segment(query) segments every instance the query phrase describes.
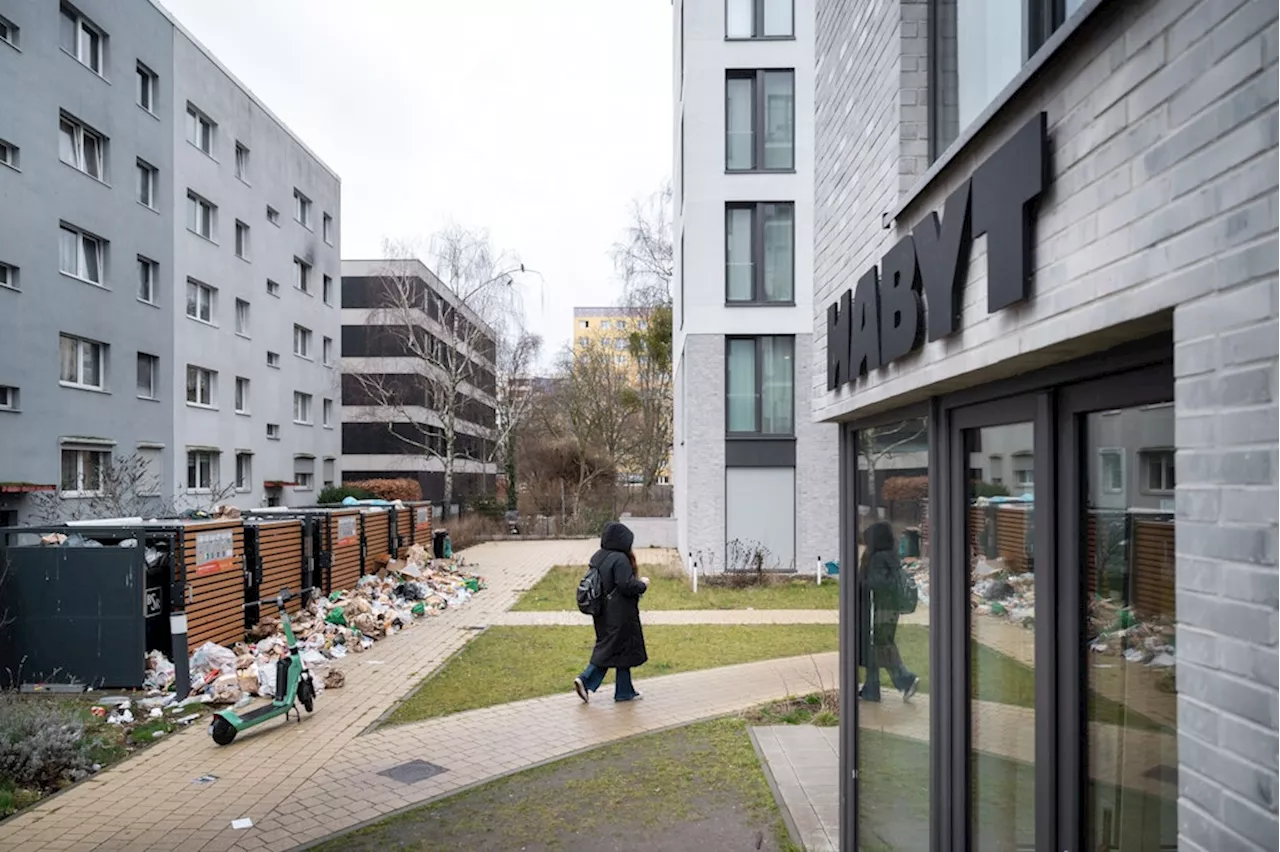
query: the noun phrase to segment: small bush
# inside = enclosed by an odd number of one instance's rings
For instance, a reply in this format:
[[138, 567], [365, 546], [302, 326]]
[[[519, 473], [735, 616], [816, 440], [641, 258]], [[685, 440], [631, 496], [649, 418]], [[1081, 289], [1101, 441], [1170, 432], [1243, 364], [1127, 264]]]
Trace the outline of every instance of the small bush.
[[357, 488], [368, 492], [374, 497], [390, 501], [398, 500], [409, 502], [422, 500], [421, 486], [417, 480], [408, 478], [399, 479], [381, 479], [357, 481], [345, 483], [346, 487]]
[[358, 499], [370, 499], [376, 496], [373, 492], [348, 484], [338, 486], [330, 486], [323, 489], [318, 496], [317, 503], [322, 504], [340, 503], [348, 496]]
[[84, 724], [75, 711], [52, 702], [20, 699], [12, 695], [0, 695], [0, 782], [9, 782], [19, 787], [55, 791], [64, 783], [78, 780], [92, 771], [91, 752], [95, 744], [94, 738], [86, 738]]

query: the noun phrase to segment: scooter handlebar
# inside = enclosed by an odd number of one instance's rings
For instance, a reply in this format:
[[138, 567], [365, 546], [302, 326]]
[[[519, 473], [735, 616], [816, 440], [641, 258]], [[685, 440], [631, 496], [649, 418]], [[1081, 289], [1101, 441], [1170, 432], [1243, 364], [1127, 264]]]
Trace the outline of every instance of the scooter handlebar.
[[279, 593], [277, 597], [277, 604], [279, 609], [283, 610], [287, 601], [291, 600], [294, 596], [292, 592], [287, 588], [283, 588]]

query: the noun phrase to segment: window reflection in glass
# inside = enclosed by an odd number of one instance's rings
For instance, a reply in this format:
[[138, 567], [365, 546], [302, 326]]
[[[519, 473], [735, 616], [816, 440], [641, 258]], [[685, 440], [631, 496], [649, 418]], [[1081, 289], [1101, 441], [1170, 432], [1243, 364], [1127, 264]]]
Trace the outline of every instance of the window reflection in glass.
[[929, 848], [930, 787], [930, 719], [929, 608], [931, 539], [928, 497], [928, 423], [920, 417], [857, 432], [857, 528], [859, 532], [857, 569], [858, 633], [855, 642], [861, 674], [857, 759], [859, 792], [858, 845], [863, 850], [920, 850]]
[[[1170, 407], [1143, 407], [1088, 415], [1085, 419], [1085, 503], [1082, 550], [1085, 579], [1085, 659], [1087, 684], [1085, 817], [1088, 849], [1145, 852], [1177, 848], [1177, 704], [1174, 676], [1175, 662], [1174, 453], [1166, 448], [1174, 444], [1174, 410]], [[1142, 472], [1136, 476], [1124, 475], [1129, 469]]]
[[941, 153], [966, 129], [1016, 75], [1024, 62], [1024, 29], [1026, 25], [1026, 4], [995, 0], [938, 0], [936, 7], [936, 40], [939, 56], [937, 69], [939, 94], [937, 125], [939, 138], [936, 152]]

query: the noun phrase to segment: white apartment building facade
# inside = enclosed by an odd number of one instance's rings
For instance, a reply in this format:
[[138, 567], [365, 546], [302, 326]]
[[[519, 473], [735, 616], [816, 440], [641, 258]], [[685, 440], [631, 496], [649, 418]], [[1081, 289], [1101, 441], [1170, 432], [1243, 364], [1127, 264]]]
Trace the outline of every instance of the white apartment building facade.
[[808, 568], [815, 559], [835, 559], [837, 543], [837, 442], [834, 427], [810, 422], [814, 320], [813, 302], [814, 12], [812, 0], [679, 0], [674, 5], [675, 58], [674, 307], [675, 436], [673, 481], [679, 548], [687, 570], [714, 572], [762, 563], [766, 569]]

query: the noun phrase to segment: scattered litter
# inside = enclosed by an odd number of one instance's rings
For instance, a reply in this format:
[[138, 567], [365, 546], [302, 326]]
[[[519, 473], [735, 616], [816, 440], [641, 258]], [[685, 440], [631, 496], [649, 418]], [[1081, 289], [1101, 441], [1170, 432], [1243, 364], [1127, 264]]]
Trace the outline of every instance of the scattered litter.
[[1172, 667], [1177, 663], [1173, 655], [1166, 653], [1159, 653], [1149, 663], [1150, 667], [1163, 668]]
[[166, 732], [163, 730], [158, 730], [152, 733], [152, 738], [156, 739], [160, 738], [164, 736]]
[[1145, 655], [1143, 651], [1137, 648], [1130, 648], [1125, 651], [1123, 655], [1126, 660], [1130, 662], [1143, 662], [1145, 658]]
[[152, 707], [149, 712], [150, 718], [161, 718], [163, 715], [163, 710], [159, 707]]
[[232, 828], [238, 830], [248, 829], [254, 826], [251, 818], [246, 817], [232, 820], [231, 825]]
[[343, 672], [339, 670], [333, 669], [326, 673], [322, 682], [325, 689], [333, 689], [342, 688], [345, 683], [345, 676]]
[[202, 714], [194, 713], [180, 717], [174, 720], [175, 723], [182, 726], [186, 726], [199, 719]]
[[202, 785], [207, 785], [212, 783], [218, 779], [218, 776], [211, 774], [207, 774], [192, 780], [191, 784]]
[[367, 665], [376, 666], [384, 665], [384, 661], [380, 660], [369, 660], [365, 661]]
[[111, 713], [107, 718], [107, 723], [116, 725], [131, 724], [135, 721], [132, 712], [126, 708]]

